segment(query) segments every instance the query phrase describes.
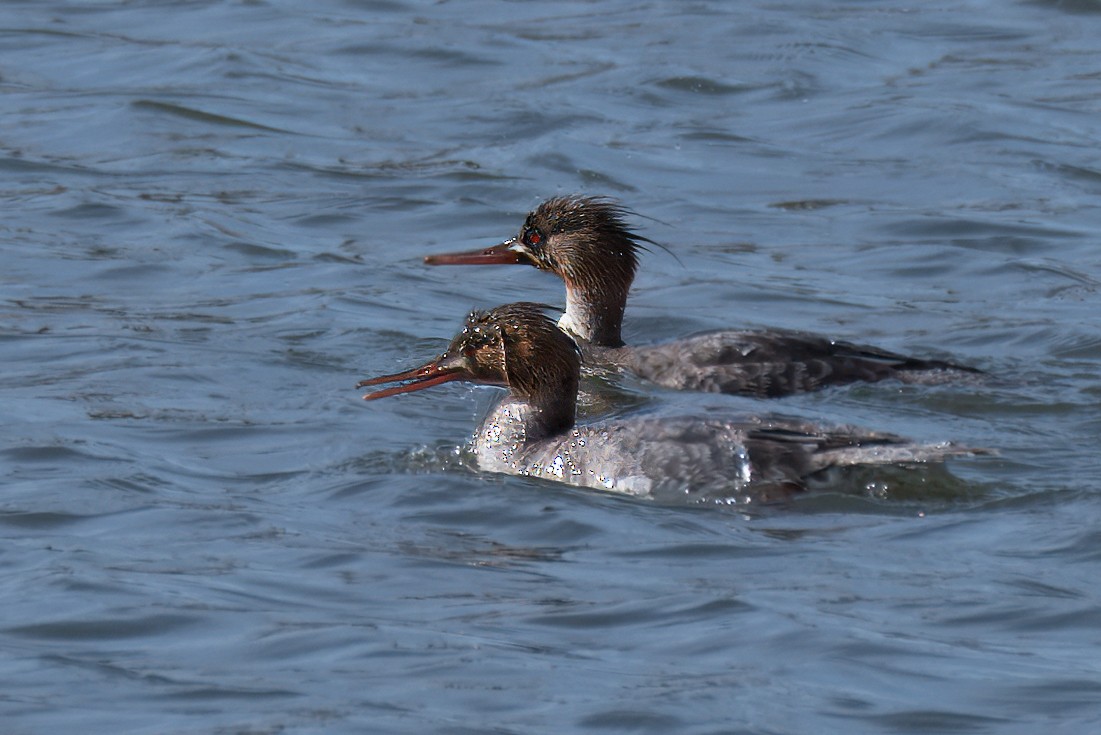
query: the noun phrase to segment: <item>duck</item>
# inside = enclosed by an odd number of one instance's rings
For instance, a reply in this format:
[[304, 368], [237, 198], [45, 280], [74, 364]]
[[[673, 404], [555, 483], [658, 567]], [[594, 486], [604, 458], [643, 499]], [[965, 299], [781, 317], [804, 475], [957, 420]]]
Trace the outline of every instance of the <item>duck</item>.
[[669, 389], [777, 398], [858, 382], [876, 382], [891, 379], [912, 383], [937, 383], [981, 374], [981, 370], [941, 360], [920, 358], [800, 331], [771, 329], [709, 331], [654, 345], [627, 346], [621, 335], [628, 295], [639, 265], [639, 252], [656, 243], [632, 230], [626, 221], [630, 212], [612, 198], [594, 196], [569, 195], [549, 198], [528, 214], [517, 235], [497, 245], [473, 251], [427, 255], [423, 261], [430, 265], [472, 265], [525, 264], [555, 275], [566, 283], [566, 307], [558, 323], [582, 348], [587, 365], [626, 371], [648, 382]]
[[455, 381], [502, 387], [506, 391], [481, 422], [469, 445], [479, 471], [535, 478], [639, 498], [669, 502], [753, 503], [788, 500], [833, 469], [857, 466], [922, 464], [986, 452], [946, 442], [920, 443], [893, 434], [870, 431], [850, 426], [822, 427], [802, 418], [777, 415], [721, 415], [693, 416], [627, 415], [578, 424], [576, 412], [582, 357], [576, 342], [547, 315], [548, 305], [522, 301], [468, 314], [463, 327], [443, 353], [414, 369], [359, 381], [357, 389], [393, 384], [362, 396], [369, 401], [424, 390]]

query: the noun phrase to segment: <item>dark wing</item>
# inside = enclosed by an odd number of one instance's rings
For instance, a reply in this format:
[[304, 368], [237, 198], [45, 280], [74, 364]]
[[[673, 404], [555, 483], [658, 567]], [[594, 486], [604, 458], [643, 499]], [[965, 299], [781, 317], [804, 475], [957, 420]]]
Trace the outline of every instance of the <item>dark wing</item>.
[[625, 361], [633, 372], [647, 380], [672, 389], [750, 395], [761, 397], [778, 397], [856, 382], [873, 382], [893, 378], [912, 381], [935, 374], [939, 377], [981, 372], [974, 369], [942, 361], [916, 358], [880, 349], [793, 331], [724, 331], [706, 333], [659, 345], [630, 348]]

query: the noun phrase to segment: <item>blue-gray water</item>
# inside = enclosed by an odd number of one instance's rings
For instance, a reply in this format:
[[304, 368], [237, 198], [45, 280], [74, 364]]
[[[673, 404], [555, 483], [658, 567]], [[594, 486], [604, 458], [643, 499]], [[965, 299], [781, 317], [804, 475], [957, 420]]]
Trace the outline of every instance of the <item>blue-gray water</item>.
[[[0, 600], [0, 730], [6, 734], [77, 733], [1083, 733], [1101, 730], [1101, 308], [1101, 4], [1092, 0], [933, 3], [631, 2], [35, 2], [0, 5]], [[948, 474], [904, 472], [754, 512], [657, 506], [522, 479], [475, 475], [454, 456], [494, 391], [454, 386], [366, 405], [352, 386], [360, 378], [418, 364], [446, 343], [467, 310], [524, 298], [561, 303], [561, 283], [531, 269], [425, 269], [423, 254], [489, 245], [515, 233], [525, 211], [550, 194], [610, 194], [643, 216], [633, 222], [676, 254], [648, 253], [627, 314], [627, 338], [645, 342], [722, 326], [787, 326], [973, 364], [997, 377], [983, 386], [854, 386], [770, 404], [769, 408], [915, 436], [998, 448], [1001, 456], [953, 462]], [[745, 408], [744, 401], [658, 394], [657, 404], [687, 410]]]

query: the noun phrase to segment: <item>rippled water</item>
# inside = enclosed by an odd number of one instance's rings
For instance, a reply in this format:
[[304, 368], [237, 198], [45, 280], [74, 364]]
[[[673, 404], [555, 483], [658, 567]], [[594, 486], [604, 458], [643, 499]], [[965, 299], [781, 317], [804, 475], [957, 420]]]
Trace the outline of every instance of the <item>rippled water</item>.
[[[0, 524], [0, 715], [5, 733], [718, 732], [1091, 732], [1101, 727], [1100, 402], [1101, 5], [1092, 0], [951, 3], [319, 2], [266, 2], [9, 2], [0, 7], [0, 223], [1, 463]], [[548, 195], [575, 191], [616, 196], [641, 215], [634, 223], [672, 251], [648, 254], [628, 312], [627, 339], [640, 343], [725, 325], [793, 327], [977, 365], [996, 377], [984, 386], [856, 386], [782, 401], [767, 408], [912, 435], [996, 447], [1001, 457], [954, 462], [947, 473], [892, 473], [753, 513], [659, 506], [515, 478], [474, 474], [456, 453], [494, 391], [457, 387], [366, 405], [352, 387], [359, 378], [414, 365], [442, 347], [469, 310], [523, 298], [561, 302], [561, 284], [531, 269], [424, 269], [422, 254], [491, 244], [515, 233], [524, 212]], [[686, 410], [746, 408], [733, 398], [656, 395], [627, 385], [635, 400]]]

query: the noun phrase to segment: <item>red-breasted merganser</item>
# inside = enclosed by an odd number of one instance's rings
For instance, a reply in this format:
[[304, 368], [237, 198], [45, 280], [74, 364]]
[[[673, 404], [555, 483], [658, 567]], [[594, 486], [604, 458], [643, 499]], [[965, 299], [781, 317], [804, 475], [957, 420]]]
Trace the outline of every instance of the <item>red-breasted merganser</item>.
[[663, 500], [697, 499], [730, 502], [780, 499], [804, 488], [813, 475], [834, 467], [939, 461], [949, 457], [984, 452], [944, 444], [919, 444], [897, 436], [847, 427], [824, 429], [802, 420], [779, 417], [729, 419], [686, 417], [634, 417], [575, 425], [575, 409], [580, 373], [580, 354], [573, 340], [544, 315], [545, 304], [517, 303], [469, 314], [463, 329], [443, 353], [420, 368], [361, 381], [356, 388], [392, 383], [402, 383], [364, 396], [368, 401], [460, 380], [506, 387], [509, 393], [492, 408], [473, 437], [473, 450], [480, 470], [515, 475], [540, 477], [574, 485]]
[[914, 358], [880, 349], [789, 330], [709, 332], [658, 345], [627, 347], [622, 340], [621, 327], [628, 293], [638, 267], [638, 251], [653, 242], [629, 229], [624, 218], [629, 212], [609, 198], [570, 196], [548, 199], [528, 215], [518, 235], [498, 245], [477, 251], [426, 256], [425, 263], [436, 265], [528, 264], [563, 278], [566, 288], [566, 309], [558, 325], [577, 339], [588, 362], [622, 367], [651, 382], [673, 389], [777, 397], [860, 381], [873, 382], [891, 378], [909, 382], [943, 381], [947, 375], [980, 371], [942, 361]]

